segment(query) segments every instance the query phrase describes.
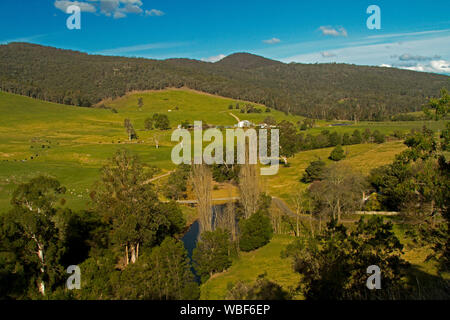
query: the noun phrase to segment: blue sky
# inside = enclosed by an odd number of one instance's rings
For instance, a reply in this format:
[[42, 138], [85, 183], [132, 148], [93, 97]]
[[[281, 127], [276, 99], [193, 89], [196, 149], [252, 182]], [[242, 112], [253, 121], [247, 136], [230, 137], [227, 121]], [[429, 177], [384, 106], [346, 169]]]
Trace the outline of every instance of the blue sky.
[[[92, 53], [161, 59], [176, 57], [199, 59], [213, 62], [233, 52], [249, 52], [285, 62], [315, 63], [320, 62], [341, 62], [362, 65], [381, 65], [415, 70], [450, 74], [450, 2], [446, 0], [418, 1], [375, 1], [343, 0], [339, 1], [263, 0], [194, 1], [160, 0], [80, 0], [76, 1], [50, 0], [1, 0], [0, 5], [0, 43], [5, 44], [14, 41], [29, 42]], [[73, 3], [81, 8], [81, 30], [69, 30], [66, 26], [68, 15], [64, 10]], [[366, 23], [369, 16], [366, 11], [370, 5], [377, 5], [381, 10], [381, 30], [368, 30]]]

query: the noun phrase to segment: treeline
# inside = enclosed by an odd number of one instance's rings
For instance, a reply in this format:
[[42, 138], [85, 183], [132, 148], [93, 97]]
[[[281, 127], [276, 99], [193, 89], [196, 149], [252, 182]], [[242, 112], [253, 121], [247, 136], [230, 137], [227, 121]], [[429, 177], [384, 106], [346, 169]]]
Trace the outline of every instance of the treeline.
[[[326, 129], [321, 131], [318, 135], [306, 134], [303, 132], [298, 133], [296, 126], [287, 121], [282, 121], [278, 126], [280, 133], [280, 155], [284, 157], [286, 163], [288, 158], [293, 156], [297, 153], [301, 151], [311, 150], [331, 147], [351, 145], [366, 143], [384, 143], [387, 137], [378, 130], [372, 131], [368, 128], [362, 132], [356, 128], [352, 133], [346, 133], [342, 134], [336, 131], [331, 131]], [[397, 136], [403, 136], [402, 132], [398, 132]], [[304, 123], [300, 125], [303, 127]]]
[[270, 108], [317, 119], [384, 120], [395, 114], [420, 110], [428, 97], [433, 96], [442, 88], [450, 88], [450, 80], [447, 76], [387, 68], [368, 67], [340, 64], [285, 64], [248, 54], [234, 54], [215, 64], [185, 59], [171, 59], [162, 61], [143, 59], [99, 56], [23, 43], [13, 43], [0, 46], [0, 90], [24, 95], [48, 101], [78, 106], [89, 107], [106, 98], [116, 98], [134, 90], [143, 90], [187, 87], [209, 93], [263, 104]]

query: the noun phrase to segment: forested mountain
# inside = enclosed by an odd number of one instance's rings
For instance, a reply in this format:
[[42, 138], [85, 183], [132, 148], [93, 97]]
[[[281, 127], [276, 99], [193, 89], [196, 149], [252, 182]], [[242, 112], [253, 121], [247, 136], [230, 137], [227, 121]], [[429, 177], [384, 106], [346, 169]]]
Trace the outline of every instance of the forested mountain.
[[349, 65], [343, 64], [286, 64], [250, 54], [242, 53], [234, 54], [216, 63], [210, 63], [186, 59], [152, 60], [148, 59], [101, 56], [25, 43], [13, 43], [0, 46], [0, 89], [6, 91], [49, 101], [80, 106], [89, 107], [106, 98], [115, 98], [134, 90], [163, 89], [169, 87], [187, 87], [209, 93], [263, 104], [276, 109], [313, 118], [376, 120], [382, 120], [393, 114], [420, 110], [429, 96], [438, 96], [441, 88], [450, 88], [450, 77], [441, 75], [388, 68]]

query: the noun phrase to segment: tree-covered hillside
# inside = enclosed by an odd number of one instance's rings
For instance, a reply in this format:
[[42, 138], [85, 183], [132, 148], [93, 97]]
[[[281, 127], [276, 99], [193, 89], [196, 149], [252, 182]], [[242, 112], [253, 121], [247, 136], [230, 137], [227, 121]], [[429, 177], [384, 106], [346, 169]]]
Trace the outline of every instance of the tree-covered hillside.
[[420, 110], [428, 97], [436, 96], [442, 87], [450, 89], [450, 77], [447, 76], [388, 68], [359, 66], [342, 64], [287, 64], [248, 54], [240, 53], [229, 56], [217, 63], [210, 63], [185, 59], [156, 60], [90, 55], [83, 53], [24, 43], [12, 43], [0, 46], [0, 89], [6, 91], [54, 102], [89, 107], [106, 98], [115, 98], [134, 90], [162, 89], [169, 87], [187, 87], [213, 94], [260, 103], [279, 110], [314, 118], [372, 120], [381, 120], [398, 113]]

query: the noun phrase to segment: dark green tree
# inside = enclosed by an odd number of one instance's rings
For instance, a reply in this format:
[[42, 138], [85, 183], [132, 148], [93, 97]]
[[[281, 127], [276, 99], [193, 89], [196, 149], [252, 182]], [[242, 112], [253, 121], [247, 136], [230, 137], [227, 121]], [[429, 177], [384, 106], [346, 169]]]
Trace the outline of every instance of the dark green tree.
[[[0, 247], [5, 251], [0, 256], [3, 257], [0, 267], [3, 263], [1, 274], [6, 270], [13, 271], [13, 274], [5, 273], [0, 281], [8, 281], [17, 280], [20, 282], [11, 284], [12, 294], [26, 283], [29, 288], [29, 293], [24, 293], [30, 298], [39, 292], [43, 296], [47, 295], [58, 286], [62, 278], [63, 270], [60, 261], [63, 251], [60, 235], [61, 231], [56, 224], [56, 215], [57, 211], [55, 207], [59, 197], [65, 190], [56, 179], [41, 176], [31, 180], [27, 183], [20, 184], [13, 193], [11, 203], [13, 208], [2, 217], [0, 228], [2, 232]], [[16, 274], [25, 277], [21, 279], [16, 278]]]
[[306, 183], [310, 183], [314, 181], [319, 181], [323, 179], [326, 166], [325, 162], [318, 160], [319, 161], [315, 161], [311, 162], [309, 166], [305, 169], [305, 173], [303, 175], [301, 179], [301, 182]]
[[342, 142], [342, 138], [340, 134], [338, 132], [334, 131], [335, 132], [330, 133], [328, 137], [329, 141], [329, 146], [336, 146], [341, 144]]
[[344, 150], [339, 144], [337, 147], [333, 149], [329, 157], [330, 160], [336, 161], [340, 161], [344, 159], [345, 159], [346, 155]]
[[373, 133], [372, 138], [373, 136], [373, 141], [378, 144], [381, 144], [385, 142], [386, 140], [386, 139], [385, 135], [381, 133], [377, 130], [376, 129]]
[[[433, 98], [430, 99], [428, 105], [424, 107], [424, 111], [428, 118], [433, 119], [436, 121], [446, 117], [449, 112], [450, 108], [450, 96], [447, 90], [448, 89], [443, 88], [440, 93], [440, 97], [439, 99]], [[433, 113], [434, 110], [434, 115]]]
[[285, 120], [278, 124], [278, 126], [280, 131], [279, 136], [280, 154], [283, 159], [287, 164], [287, 158], [294, 156], [298, 149], [297, 134], [297, 130], [295, 126], [290, 122]]
[[273, 235], [273, 229], [271, 223], [270, 218], [263, 214], [259, 212], [254, 214], [248, 219], [243, 219], [239, 222], [240, 230], [240, 236], [239, 245], [241, 250], [246, 252], [255, 250], [269, 243]]
[[154, 114], [153, 117], [154, 126], [156, 129], [165, 130], [169, 130], [170, 128], [170, 123], [167, 115], [163, 114]]
[[176, 168], [176, 170], [169, 175], [167, 186], [164, 190], [164, 195], [170, 199], [175, 200], [179, 200], [186, 197], [187, 185], [188, 180], [190, 176], [190, 172], [191, 170], [190, 166], [182, 164]]
[[139, 262], [129, 267], [120, 274], [120, 285], [117, 289], [117, 298], [121, 299], [142, 300], [194, 300], [198, 299], [200, 293], [199, 288], [191, 271], [190, 262], [182, 242], [169, 237], [162, 242], [160, 246], [153, 248], [149, 254], [144, 254]]
[[[111, 226], [111, 239], [116, 248], [121, 250], [127, 266], [130, 260], [133, 264], [138, 260], [140, 251], [143, 247], [151, 247], [158, 244], [167, 236], [172, 235], [167, 231], [172, 230], [172, 222], [167, 212], [167, 207], [159, 202], [158, 197], [153, 186], [149, 181], [154, 174], [154, 170], [145, 170], [137, 157], [124, 150], [119, 150], [112, 159], [110, 164], [102, 168], [102, 177], [96, 188], [96, 192], [93, 196], [96, 209]], [[181, 211], [178, 210], [172, 214], [181, 215]]]
[[359, 130], [355, 129], [353, 133], [351, 139], [352, 144], [361, 144], [363, 142], [363, 138]]
[[342, 140], [342, 145], [351, 145], [352, 143], [350, 135], [348, 133], [344, 133]]
[[[405, 290], [402, 283], [402, 278], [408, 265], [402, 258], [402, 246], [393, 231], [391, 223], [384, 223], [382, 218], [374, 217], [366, 221], [362, 218], [354, 231], [350, 232], [342, 225], [338, 225], [334, 220], [329, 224], [323, 235], [313, 238], [299, 239], [287, 248], [286, 255], [294, 258], [294, 270], [304, 276], [300, 286], [301, 290], [307, 299], [316, 300], [340, 300], [397, 299], [404, 298]], [[382, 290], [369, 290], [366, 286], [367, 276], [367, 267], [376, 264], [382, 271]]]
[[232, 262], [230, 256], [230, 233], [226, 230], [218, 229], [211, 232], [205, 232], [201, 234], [201, 238], [193, 252], [194, 267], [198, 275], [205, 281], [215, 273], [221, 272], [230, 267]]

